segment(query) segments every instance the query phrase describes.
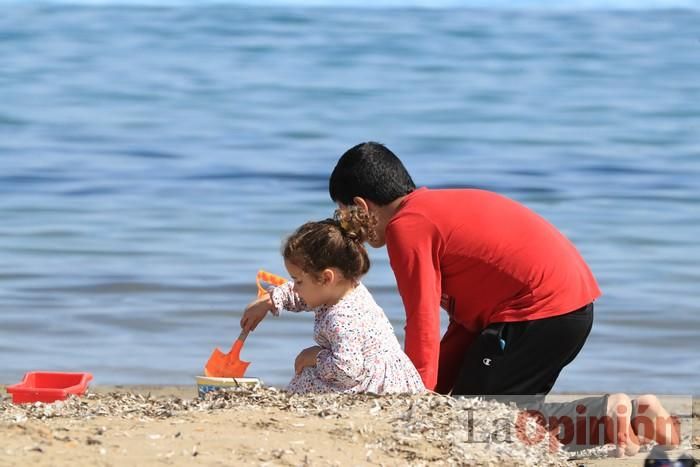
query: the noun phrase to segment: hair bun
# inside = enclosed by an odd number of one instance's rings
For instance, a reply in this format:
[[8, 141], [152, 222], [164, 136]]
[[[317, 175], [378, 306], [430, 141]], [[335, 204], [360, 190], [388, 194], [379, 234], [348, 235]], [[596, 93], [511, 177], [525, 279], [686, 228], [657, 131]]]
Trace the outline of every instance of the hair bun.
[[334, 220], [337, 222], [343, 236], [351, 240], [363, 243], [369, 239], [371, 230], [370, 223], [370, 217], [367, 212], [355, 206], [348, 207], [350, 208], [336, 210], [334, 214]]

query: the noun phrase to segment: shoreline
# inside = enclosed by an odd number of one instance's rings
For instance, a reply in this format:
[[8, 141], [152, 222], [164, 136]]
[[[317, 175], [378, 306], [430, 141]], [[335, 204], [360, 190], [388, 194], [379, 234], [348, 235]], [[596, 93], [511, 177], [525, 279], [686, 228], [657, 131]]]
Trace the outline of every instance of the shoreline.
[[[465, 458], [480, 463], [499, 465], [524, 465], [547, 462], [551, 465], [582, 465], [600, 467], [640, 466], [648, 453], [644, 452], [630, 458], [604, 458], [565, 460], [547, 451], [546, 446], [518, 450], [512, 445], [479, 442], [463, 445], [456, 451], [445, 439], [457, 430], [454, 404], [443, 396], [395, 397], [357, 396], [286, 396], [278, 391], [266, 390], [243, 397], [235, 394], [225, 400], [213, 397], [213, 403], [197, 399], [197, 386], [193, 385], [91, 385], [87, 396], [70, 400], [63, 404], [70, 409], [65, 416], [59, 413], [45, 417], [36, 410], [11, 405], [4, 386], [0, 386], [0, 435], [4, 441], [0, 451], [0, 464], [13, 466], [138, 465], [381, 465], [425, 465]], [[683, 451], [699, 457], [700, 404], [697, 397], [693, 399], [692, 449], [678, 450], [671, 454], [673, 458]], [[491, 412], [507, 409], [483, 403], [470, 406], [477, 416], [492, 416]], [[552, 396], [565, 401], [582, 396], [558, 394]]]

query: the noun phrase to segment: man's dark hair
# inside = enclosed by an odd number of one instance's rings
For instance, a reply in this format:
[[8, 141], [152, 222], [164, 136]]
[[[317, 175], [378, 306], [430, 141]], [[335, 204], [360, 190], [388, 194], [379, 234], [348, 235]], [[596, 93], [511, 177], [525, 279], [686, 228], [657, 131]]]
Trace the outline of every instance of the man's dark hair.
[[353, 147], [342, 155], [332, 173], [329, 182], [329, 193], [332, 200], [347, 205], [353, 204], [353, 198], [358, 196], [371, 201], [381, 206], [386, 205], [398, 198], [408, 194], [415, 190], [415, 185], [410, 175], [398, 157], [382, 144], [374, 142], [364, 142]]

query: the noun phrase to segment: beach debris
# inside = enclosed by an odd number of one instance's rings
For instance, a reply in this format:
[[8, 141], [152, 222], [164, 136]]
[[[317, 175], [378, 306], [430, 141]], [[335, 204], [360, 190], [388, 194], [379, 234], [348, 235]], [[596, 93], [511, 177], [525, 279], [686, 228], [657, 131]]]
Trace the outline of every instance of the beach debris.
[[284, 449], [273, 449], [271, 452], [272, 457], [279, 460], [280, 459], [286, 454], [290, 454], [292, 452], [291, 451]]
[[[8, 401], [0, 401], [0, 422], [23, 427], [28, 420], [67, 419], [90, 419], [100, 417], [113, 417], [138, 420], [168, 419], [205, 413], [228, 411], [239, 414], [248, 410], [270, 415], [257, 424], [262, 429], [285, 429], [284, 422], [276, 411], [293, 413], [298, 417], [289, 427], [302, 428], [313, 424], [303, 423], [305, 419], [329, 419], [329, 429], [337, 436], [354, 440], [364, 445], [369, 458], [376, 460], [381, 452], [414, 465], [440, 464], [445, 465], [542, 465], [557, 466], [570, 465], [570, 458], [584, 458], [564, 451], [546, 435], [539, 439], [533, 435], [543, 430], [533, 418], [517, 423], [520, 413], [517, 408], [499, 402], [473, 398], [456, 399], [435, 394], [377, 396], [372, 394], [347, 395], [329, 394], [299, 395], [269, 388], [242, 387], [210, 392], [203, 398], [187, 399], [118, 392], [91, 395], [87, 397], [71, 397], [59, 404], [37, 404], [15, 405]], [[587, 452], [585, 457], [607, 456], [608, 446], [601, 446]], [[303, 449], [309, 443], [300, 438], [289, 442], [288, 449]], [[66, 442], [74, 441], [68, 436], [52, 432], [50, 438]], [[282, 447], [271, 456], [278, 461], [288, 453]], [[185, 455], [192, 457], [200, 455], [199, 446], [195, 445]], [[150, 439], [159, 439], [167, 435], [151, 434]], [[103, 427], [94, 436], [105, 432]], [[180, 431], [174, 437], [182, 437]]]

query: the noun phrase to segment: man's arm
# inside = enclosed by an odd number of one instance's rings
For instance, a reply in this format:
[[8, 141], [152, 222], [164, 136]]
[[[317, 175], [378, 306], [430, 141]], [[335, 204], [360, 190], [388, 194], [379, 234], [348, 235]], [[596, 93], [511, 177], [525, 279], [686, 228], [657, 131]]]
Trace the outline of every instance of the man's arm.
[[440, 318], [441, 274], [439, 264], [439, 256], [442, 240], [437, 230], [431, 222], [423, 216], [414, 215], [404, 217], [391, 223], [386, 229], [386, 243], [391, 266], [394, 272], [406, 313], [405, 340], [405, 351], [417, 369], [426, 388], [433, 390], [437, 384], [440, 349]]
[[457, 379], [464, 356], [468, 348], [476, 337], [476, 334], [471, 332], [451, 319], [448, 328], [440, 344], [440, 350], [438, 376], [435, 391], [442, 394], [448, 394], [453, 388]]

